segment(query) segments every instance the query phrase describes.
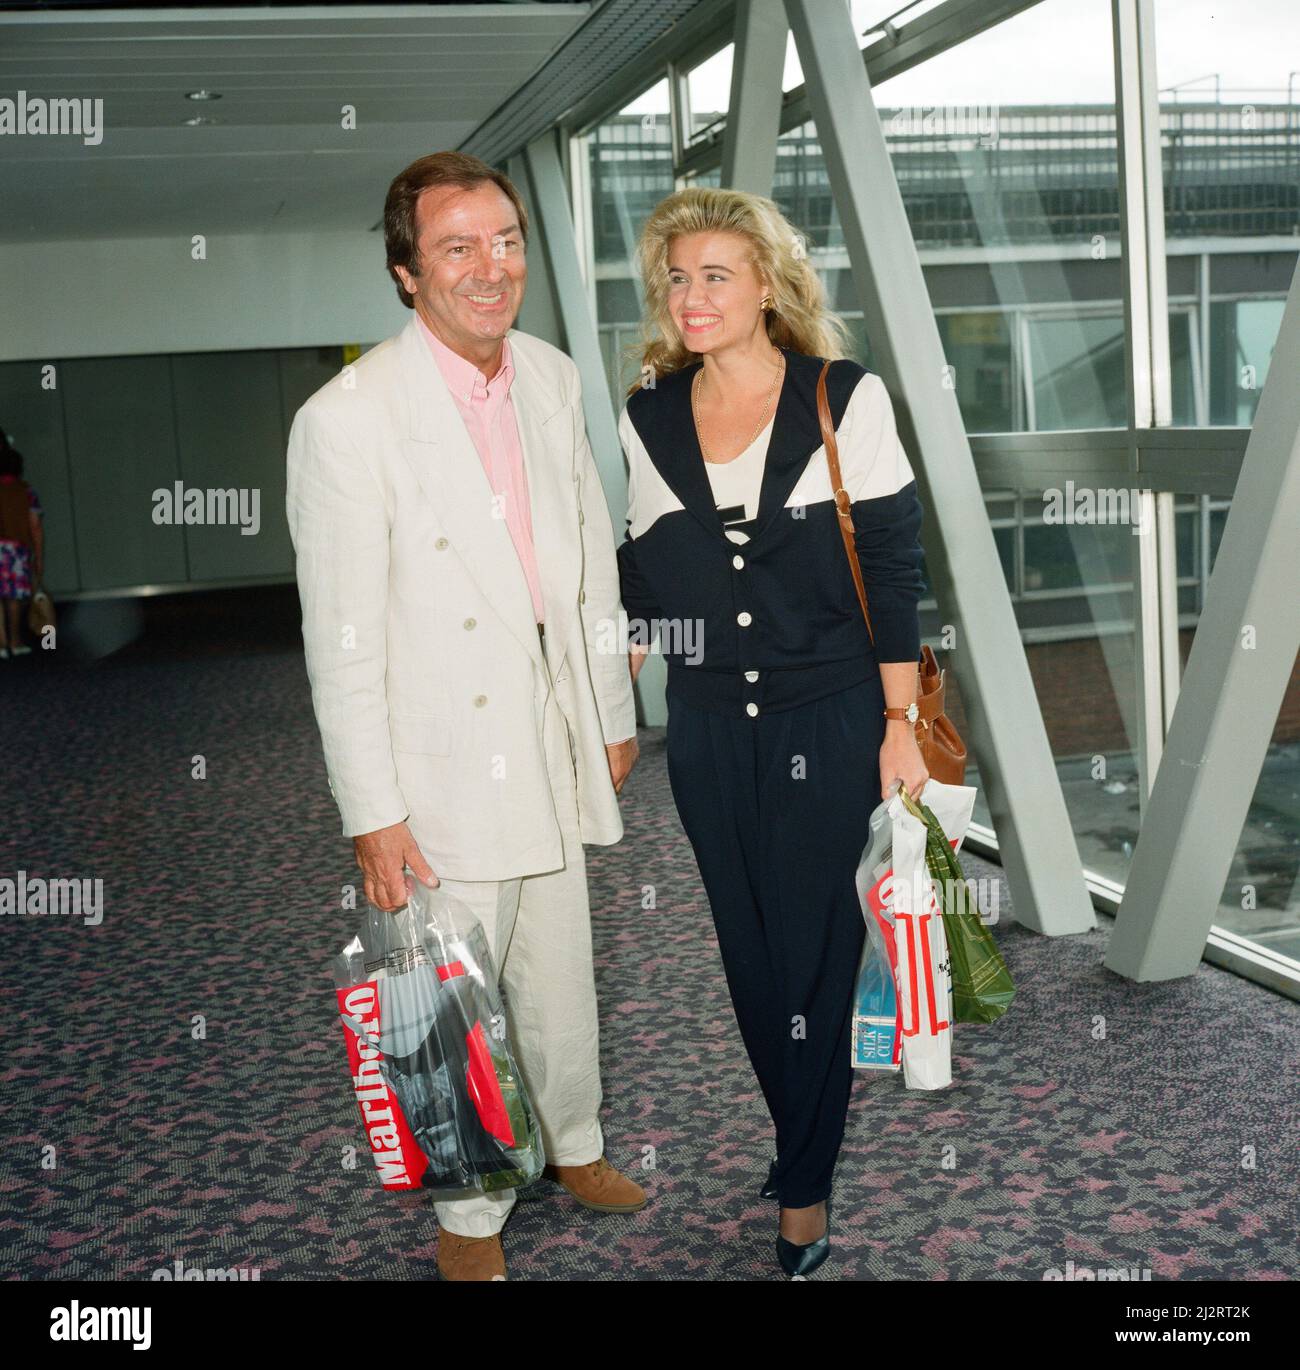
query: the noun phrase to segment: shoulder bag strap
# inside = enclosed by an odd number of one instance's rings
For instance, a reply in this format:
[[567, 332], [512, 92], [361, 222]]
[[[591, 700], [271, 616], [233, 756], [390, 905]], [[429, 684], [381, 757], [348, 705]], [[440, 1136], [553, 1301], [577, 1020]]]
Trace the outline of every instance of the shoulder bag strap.
[[838, 456], [836, 436], [831, 417], [826, 388], [826, 377], [830, 362], [826, 360], [820, 372], [817, 385], [817, 399], [818, 415], [837, 512], [840, 531], [850, 566], [856, 590], [871, 641], [874, 648], [874, 634], [871, 624], [866, 593], [855, 543], [854, 530], [851, 513], [851, 499], [843, 485]]

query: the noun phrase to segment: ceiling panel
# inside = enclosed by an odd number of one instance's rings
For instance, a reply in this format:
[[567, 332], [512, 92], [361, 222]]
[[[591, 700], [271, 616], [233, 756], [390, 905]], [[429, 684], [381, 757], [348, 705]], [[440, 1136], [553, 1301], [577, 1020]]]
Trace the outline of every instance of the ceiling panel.
[[[586, 3], [401, 5], [359, 5], [300, 8], [0, 11], [0, 98], [103, 100], [103, 141], [89, 146], [76, 135], [0, 136], [0, 241], [294, 231], [354, 231], [374, 226], [391, 177], [417, 155], [458, 145], [540, 69], [593, 9]], [[203, 88], [222, 98], [195, 102], [186, 93]], [[355, 108], [356, 128], [343, 127], [344, 106]], [[214, 122], [186, 127], [197, 116]]]

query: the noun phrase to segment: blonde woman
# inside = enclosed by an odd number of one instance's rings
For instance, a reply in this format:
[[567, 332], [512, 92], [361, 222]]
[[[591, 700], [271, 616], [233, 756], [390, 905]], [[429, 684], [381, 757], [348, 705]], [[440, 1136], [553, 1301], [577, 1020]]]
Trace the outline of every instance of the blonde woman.
[[[672, 792], [707, 892], [738, 1026], [775, 1125], [775, 1155], [762, 1195], [780, 1200], [777, 1260], [790, 1276], [807, 1274], [829, 1255], [829, 1194], [849, 1102], [851, 1001], [865, 930], [853, 882], [873, 806], [901, 780], [915, 794], [929, 778], [905, 712], [916, 700], [921, 505], [882, 380], [843, 355], [846, 335], [794, 230], [769, 198], [694, 186], [666, 198], [648, 219], [638, 248], [646, 301], [641, 380], [631, 391], [619, 423], [630, 472], [628, 533], [619, 553], [622, 598], [632, 630], [634, 676], [655, 623], [668, 666], [667, 762]], [[824, 359], [832, 359], [826, 385], [874, 628], [873, 652], [841, 538], [817, 415], [816, 384]]]

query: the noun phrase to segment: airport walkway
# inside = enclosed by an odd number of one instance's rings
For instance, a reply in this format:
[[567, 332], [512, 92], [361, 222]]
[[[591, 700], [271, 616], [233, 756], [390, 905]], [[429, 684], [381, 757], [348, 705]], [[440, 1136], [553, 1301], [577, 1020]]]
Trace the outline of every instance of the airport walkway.
[[[262, 1280], [433, 1279], [436, 1237], [428, 1199], [384, 1195], [365, 1154], [354, 1171], [342, 1159], [362, 1142], [328, 970], [357, 915], [338, 909], [340, 887], [357, 877], [325, 782], [289, 589], [246, 597], [194, 596], [174, 610], [76, 606], [59, 657], [0, 664], [6, 742], [0, 779], [10, 820], [0, 843], [0, 873], [103, 878], [106, 915], [98, 928], [26, 917], [0, 919], [6, 1040], [0, 1156], [0, 1245], [24, 1277], [147, 1279], [157, 1267], [256, 1268]], [[909, 1093], [898, 1076], [858, 1079], [836, 1181], [832, 1258], [813, 1279], [1042, 1279], [1052, 1269], [1150, 1271], [1149, 1279], [1295, 1279], [1300, 1191], [1294, 1004], [1210, 966], [1171, 984], [1134, 985], [1101, 967], [1109, 920], [1089, 935], [1047, 940], [1010, 923], [1005, 887], [997, 936], [1020, 990], [1002, 1023], [957, 1028], [952, 1089]], [[588, 848], [602, 1021], [603, 1121], [611, 1161], [642, 1179], [653, 1203], [630, 1217], [591, 1214], [546, 1179], [523, 1192], [504, 1234], [512, 1279], [773, 1280], [776, 1207], [756, 1197], [770, 1153], [770, 1125], [735, 1027], [704, 895], [668, 793], [661, 732], [650, 730], [623, 801], [628, 837], [617, 849]], [[96, 662], [94, 658], [143, 626], [151, 635]], [[657, 908], [641, 909], [644, 884], [656, 885]], [[207, 779], [192, 779], [193, 757], [205, 758]], [[967, 874], [994, 873], [970, 857]]]

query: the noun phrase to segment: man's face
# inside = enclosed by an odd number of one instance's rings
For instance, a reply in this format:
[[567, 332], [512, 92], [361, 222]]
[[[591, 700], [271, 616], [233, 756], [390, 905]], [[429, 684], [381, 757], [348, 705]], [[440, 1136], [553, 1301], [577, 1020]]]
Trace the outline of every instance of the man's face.
[[471, 189], [441, 186], [424, 191], [417, 202], [416, 225], [421, 274], [417, 277], [400, 267], [396, 268], [403, 285], [414, 294], [414, 306], [438, 337], [459, 353], [480, 354], [495, 347], [513, 325], [524, 296], [527, 272], [522, 234], [512, 202], [496, 184], [487, 181]]

